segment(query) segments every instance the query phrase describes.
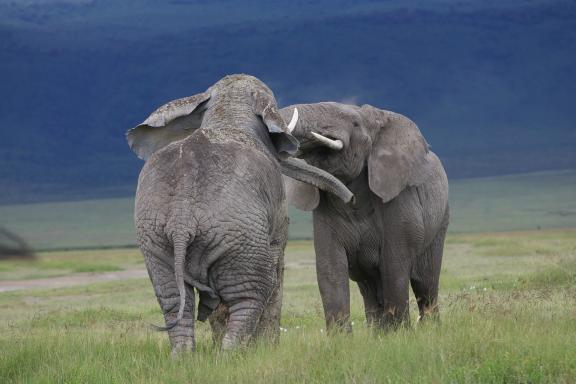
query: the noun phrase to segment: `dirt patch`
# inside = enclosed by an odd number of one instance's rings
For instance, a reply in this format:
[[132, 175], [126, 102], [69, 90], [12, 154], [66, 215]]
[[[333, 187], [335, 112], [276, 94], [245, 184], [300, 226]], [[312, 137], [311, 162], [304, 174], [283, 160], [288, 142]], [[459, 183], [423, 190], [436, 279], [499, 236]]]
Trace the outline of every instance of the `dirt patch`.
[[[49, 289], [81, 285], [105, 281], [111, 281], [135, 278], [143, 278], [148, 277], [146, 269], [133, 269], [124, 271], [101, 273], [81, 273], [65, 276], [35, 279], [10, 280], [0, 281], [0, 292], [4, 292], [30, 289], [41, 288], [45, 288]], [[314, 261], [302, 261], [296, 262], [286, 263], [286, 268], [293, 269], [297, 269], [306, 268], [314, 265]]]
[[133, 269], [118, 272], [98, 273], [80, 273], [72, 275], [58, 277], [38, 279], [0, 281], [0, 292], [4, 292], [29, 289], [42, 288], [46, 288], [50, 289], [88, 284], [96, 282], [121, 280], [125, 279], [140, 278], [148, 277], [147, 271], [143, 269]]

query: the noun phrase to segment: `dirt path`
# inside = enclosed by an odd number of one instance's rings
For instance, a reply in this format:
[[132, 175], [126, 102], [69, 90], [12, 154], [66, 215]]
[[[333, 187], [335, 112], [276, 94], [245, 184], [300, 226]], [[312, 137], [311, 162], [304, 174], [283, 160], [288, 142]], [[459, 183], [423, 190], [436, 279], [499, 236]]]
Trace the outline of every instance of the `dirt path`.
[[23, 280], [14, 280], [0, 281], [0, 292], [4, 292], [29, 289], [38, 288], [48, 288], [48, 289], [73, 286], [88, 284], [97, 282], [148, 277], [147, 271], [143, 269], [134, 269], [117, 272], [99, 273], [80, 273], [72, 275], [48, 278]]
[[[123, 271], [102, 273], [79, 273], [71, 275], [38, 279], [16, 280], [0, 280], [0, 293], [4, 292], [40, 288], [45, 288], [49, 289], [89, 284], [94, 282], [111, 281], [126, 279], [141, 278], [148, 277], [146, 269], [132, 269]], [[295, 269], [307, 267], [314, 264], [314, 261], [299, 262], [286, 263], [286, 267]]]

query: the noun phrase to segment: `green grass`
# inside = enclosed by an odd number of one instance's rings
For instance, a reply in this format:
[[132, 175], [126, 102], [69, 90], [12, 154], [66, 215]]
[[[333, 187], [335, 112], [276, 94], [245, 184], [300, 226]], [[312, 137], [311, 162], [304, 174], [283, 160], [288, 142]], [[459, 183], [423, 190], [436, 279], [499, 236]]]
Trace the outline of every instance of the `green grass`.
[[[576, 171], [546, 172], [499, 177], [450, 181], [451, 223], [449, 230], [456, 233], [522, 230], [576, 227]], [[133, 198], [110, 199], [0, 206], [0, 225], [27, 239], [33, 248], [40, 250], [75, 248], [94, 248], [127, 246], [136, 244], [133, 226]], [[290, 208], [290, 239], [312, 239], [311, 214]]]
[[[208, 324], [198, 323], [197, 351], [176, 361], [171, 360], [167, 335], [151, 331], [148, 325], [162, 323], [162, 317], [149, 281], [142, 279], [100, 283], [48, 290], [42, 289], [1, 293], [0, 301], [0, 382], [140, 382], [145, 383], [210, 382], [267, 383], [274, 382], [448, 383], [573, 383], [576, 376], [576, 230], [554, 230], [491, 234], [450, 234], [446, 248], [441, 281], [441, 323], [412, 324], [411, 328], [385, 334], [369, 332], [365, 327], [360, 295], [355, 285], [351, 286], [353, 334], [327, 336], [324, 331], [321, 303], [316, 283], [312, 247], [309, 241], [290, 242], [286, 255], [286, 269], [281, 341], [277, 346], [260, 343], [244, 351], [222, 354], [212, 345]], [[135, 250], [104, 251], [40, 253], [39, 264], [46, 257], [53, 262], [87, 258], [104, 261], [110, 265], [138, 264]], [[416, 319], [415, 301], [411, 298], [411, 318]], [[515, 245], [523, 245], [522, 251], [512, 251]]]

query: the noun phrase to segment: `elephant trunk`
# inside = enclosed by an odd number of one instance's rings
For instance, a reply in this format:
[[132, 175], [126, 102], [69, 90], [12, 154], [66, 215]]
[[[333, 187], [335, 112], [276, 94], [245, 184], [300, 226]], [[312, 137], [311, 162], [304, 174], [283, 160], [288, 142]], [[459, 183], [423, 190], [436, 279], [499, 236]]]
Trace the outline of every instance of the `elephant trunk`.
[[352, 192], [340, 181], [335, 177], [329, 173], [316, 167], [309, 165], [303, 160], [291, 158], [286, 158], [288, 159], [280, 160], [281, 170], [283, 174], [294, 179], [313, 185], [322, 190], [333, 194], [346, 203], [350, 202], [354, 196]]

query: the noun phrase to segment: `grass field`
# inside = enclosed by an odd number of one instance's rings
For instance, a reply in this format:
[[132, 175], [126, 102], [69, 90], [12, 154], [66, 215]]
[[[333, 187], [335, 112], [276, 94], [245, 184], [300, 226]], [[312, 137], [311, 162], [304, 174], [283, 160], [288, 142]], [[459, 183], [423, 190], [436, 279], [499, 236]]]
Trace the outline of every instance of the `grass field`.
[[[571, 171], [547, 172], [489, 178], [453, 180], [450, 187], [451, 213], [451, 223], [449, 230], [456, 233], [576, 227], [576, 170]], [[114, 247], [134, 245], [135, 239], [133, 228], [133, 198], [117, 198], [110, 199], [0, 206], [0, 224], [25, 238], [34, 249], [45, 250], [52, 249]], [[310, 239], [312, 235], [311, 214], [290, 208], [291, 219], [290, 234], [291, 239]]]
[[[198, 351], [174, 362], [170, 357], [167, 335], [151, 331], [148, 324], [161, 322], [162, 318], [148, 279], [108, 282], [49, 290], [41, 289], [0, 293], [0, 382], [137, 382], [141, 383], [176, 382], [263, 382], [439, 383], [458, 382], [506, 383], [550, 382], [572, 383], [576, 380], [576, 230], [548, 230], [509, 233], [449, 234], [442, 272], [440, 302], [442, 317], [441, 324], [412, 324], [411, 328], [387, 334], [369, 332], [365, 327], [360, 298], [356, 286], [352, 287], [352, 306], [353, 334], [327, 336], [324, 331], [321, 304], [315, 278], [312, 246], [309, 241], [291, 241], [287, 249], [282, 341], [278, 346], [258, 344], [241, 353], [220, 353], [212, 346], [208, 325], [200, 323], [197, 332]], [[0, 280], [27, 277], [76, 274], [82, 271], [121, 270], [144, 267], [137, 251], [132, 249], [40, 253], [37, 262], [5, 262], [0, 264]], [[412, 320], [416, 317], [415, 304], [411, 302]]]

